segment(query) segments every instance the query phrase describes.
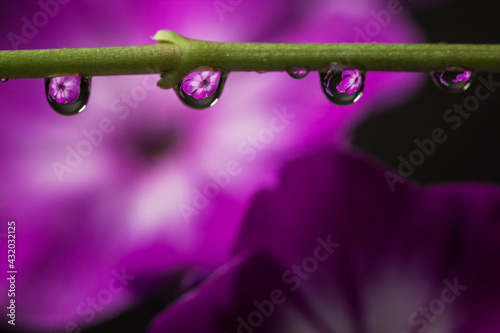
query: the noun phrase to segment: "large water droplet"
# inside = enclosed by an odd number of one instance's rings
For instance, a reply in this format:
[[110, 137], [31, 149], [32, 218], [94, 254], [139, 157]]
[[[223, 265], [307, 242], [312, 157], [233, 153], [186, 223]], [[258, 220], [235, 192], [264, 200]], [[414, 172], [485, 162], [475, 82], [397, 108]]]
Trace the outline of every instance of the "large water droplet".
[[431, 72], [431, 78], [438, 88], [446, 92], [451, 93], [458, 93], [463, 92], [468, 89], [474, 78], [475, 74], [470, 71], [466, 71], [458, 69], [453, 69], [437, 72]]
[[210, 71], [200, 71], [191, 73], [184, 77], [175, 88], [176, 93], [182, 102], [188, 106], [195, 109], [205, 109], [214, 105], [219, 99], [223, 89], [228, 73], [224, 72]]
[[7, 78], [0, 78], [0, 82], [5, 83], [6, 83], [10, 80]]
[[65, 116], [70, 116], [75, 115], [84, 110], [88, 102], [90, 94], [91, 78], [79, 76], [62, 76], [64, 77], [45, 78], [45, 87], [47, 99], [51, 107], [58, 113]]
[[297, 79], [301, 79], [307, 76], [309, 72], [306, 68], [302, 68], [295, 67], [288, 69], [287, 72], [292, 78]]
[[323, 91], [328, 99], [333, 103], [340, 106], [345, 106], [353, 104], [362, 96], [365, 79], [365, 73], [356, 69], [331, 69], [326, 72], [320, 72], [320, 79]]

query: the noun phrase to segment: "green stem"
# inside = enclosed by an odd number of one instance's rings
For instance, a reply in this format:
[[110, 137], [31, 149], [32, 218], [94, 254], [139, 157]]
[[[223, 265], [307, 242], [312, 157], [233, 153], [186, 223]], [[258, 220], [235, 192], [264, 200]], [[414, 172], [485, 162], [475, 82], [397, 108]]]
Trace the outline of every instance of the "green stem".
[[368, 71], [394, 71], [427, 72], [456, 67], [478, 72], [500, 72], [500, 45], [458, 44], [305, 44], [269, 43], [226, 43], [210, 42], [187, 39], [171, 31], [159, 31], [153, 38], [159, 42], [155, 45], [120, 47], [36, 50], [0, 51], [0, 78], [40, 78], [67, 75], [101, 76], [164, 73], [158, 85], [164, 88], [171, 88], [188, 72], [201, 67], [229, 72], [238, 71], [284, 71], [292, 67], [303, 67], [313, 71], [322, 70], [331, 63], [349, 66]]

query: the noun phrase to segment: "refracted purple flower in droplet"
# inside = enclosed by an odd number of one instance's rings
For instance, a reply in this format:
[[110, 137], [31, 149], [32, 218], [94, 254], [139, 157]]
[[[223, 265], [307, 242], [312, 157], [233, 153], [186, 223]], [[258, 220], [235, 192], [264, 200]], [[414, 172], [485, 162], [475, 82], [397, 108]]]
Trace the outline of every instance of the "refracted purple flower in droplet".
[[287, 70], [288, 73], [292, 78], [299, 79], [303, 78], [307, 76], [309, 72], [308, 69], [304, 68], [296, 67], [294, 67]]
[[49, 94], [57, 103], [61, 103], [66, 104], [75, 102], [78, 98], [80, 94], [80, 89], [82, 77], [78, 76], [64, 76], [54, 78], [50, 81], [49, 88]]
[[196, 72], [189, 74], [183, 79], [181, 87], [183, 92], [195, 99], [204, 99], [210, 97], [217, 89], [221, 76], [221, 72], [207, 71], [201, 72]]
[[294, 75], [300, 76], [304, 76], [308, 74], [308, 73], [307, 69], [296, 69], [292, 70], [292, 72]]
[[461, 74], [457, 75], [456, 79], [453, 79], [454, 84], [455, 83], [460, 82], [467, 82], [470, 78], [472, 73], [470, 71], [466, 71]]
[[352, 94], [356, 92], [360, 89], [362, 82], [361, 73], [357, 70], [347, 70], [342, 73], [342, 81], [338, 84], [336, 88], [339, 93]]
[[447, 82], [446, 81], [443, 77], [443, 76], [445, 73], [446, 72], [441, 72], [437, 74], [437, 76], [442, 84], [445, 86], [449, 86], [449, 83]]

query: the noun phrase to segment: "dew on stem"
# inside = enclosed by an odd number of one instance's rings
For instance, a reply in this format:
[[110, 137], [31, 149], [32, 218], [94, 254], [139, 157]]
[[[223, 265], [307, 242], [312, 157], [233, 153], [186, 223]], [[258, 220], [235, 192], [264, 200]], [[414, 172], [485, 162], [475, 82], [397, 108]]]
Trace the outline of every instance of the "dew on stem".
[[437, 87], [443, 91], [450, 93], [459, 93], [463, 92], [467, 90], [471, 84], [475, 76], [475, 74], [470, 71], [466, 71], [458, 69], [445, 69], [447, 70], [436, 72], [431, 72], [430, 74], [433, 81]]
[[215, 71], [200, 71], [196, 72], [193, 72], [187, 75], [176, 85], [175, 90], [180, 100], [186, 105], [195, 109], [205, 109], [214, 105], [219, 99], [225, 84], [228, 73]]
[[90, 96], [91, 78], [82, 76], [61, 76], [63, 77], [45, 78], [45, 85], [46, 95], [50, 106], [58, 113], [65, 116], [70, 116], [78, 114], [86, 108]]
[[365, 73], [356, 69], [336, 69], [332, 68], [326, 72], [321, 72], [319, 73], [322, 89], [328, 99], [333, 103], [340, 106], [347, 106], [356, 102], [362, 95], [364, 87]]
[[293, 68], [288, 69], [287, 72], [292, 78], [297, 79], [301, 79], [307, 76], [309, 72], [306, 68], [293, 67]]

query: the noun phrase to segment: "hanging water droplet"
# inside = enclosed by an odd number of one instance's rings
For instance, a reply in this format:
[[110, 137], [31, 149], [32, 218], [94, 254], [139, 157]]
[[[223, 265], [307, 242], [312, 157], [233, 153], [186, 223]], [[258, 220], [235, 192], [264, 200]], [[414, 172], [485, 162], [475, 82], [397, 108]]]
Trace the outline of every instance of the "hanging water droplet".
[[195, 109], [205, 109], [214, 105], [219, 99], [223, 89], [228, 73], [224, 72], [210, 71], [200, 71], [191, 73], [184, 77], [175, 88], [176, 93], [182, 102], [188, 106]]
[[340, 106], [345, 106], [353, 104], [362, 96], [365, 79], [365, 73], [356, 69], [331, 69], [326, 72], [320, 72], [320, 79], [323, 91], [328, 99], [333, 103]]
[[302, 68], [295, 67], [288, 69], [287, 72], [292, 78], [297, 79], [301, 79], [307, 76], [309, 72], [306, 68]]
[[10, 80], [7, 78], [0, 78], [0, 82], [5, 83], [6, 83]]
[[46, 95], [50, 106], [58, 113], [65, 116], [70, 116], [75, 115], [84, 110], [88, 102], [90, 94], [91, 79], [90, 77], [76, 76], [62, 76], [64, 77], [45, 78], [45, 85]]
[[475, 74], [470, 71], [466, 71], [458, 69], [452, 69], [443, 71], [435, 72], [431, 72], [431, 78], [438, 88], [446, 92], [451, 93], [458, 93], [463, 92], [468, 89], [474, 78]]

